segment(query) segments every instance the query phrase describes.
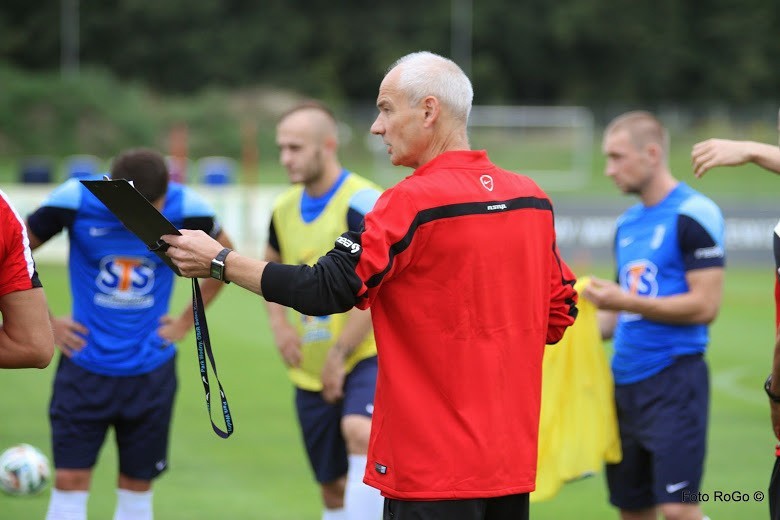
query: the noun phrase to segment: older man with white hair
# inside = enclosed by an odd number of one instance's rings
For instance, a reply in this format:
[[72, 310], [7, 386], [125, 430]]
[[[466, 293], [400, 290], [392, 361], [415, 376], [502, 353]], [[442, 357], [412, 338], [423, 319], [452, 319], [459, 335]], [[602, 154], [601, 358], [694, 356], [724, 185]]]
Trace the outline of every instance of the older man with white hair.
[[[500, 520], [528, 518], [528, 494], [535, 488], [542, 365], [545, 343], [556, 343], [577, 316], [573, 274], [561, 258], [556, 245], [552, 205], [546, 194], [529, 178], [495, 166], [484, 151], [471, 151], [467, 135], [467, 123], [473, 95], [470, 80], [454, 62], [429, 52], [417, 52], [399, 59], [382, 79], [377, 100], [378, 115], [370, 130], [383, 138], [393, 164], [415, 168], [413, 173], [385, 192], [365, 218], [364, 230], [341, 234], [332, 250], [313, 266], [296, 266], [258, 261], [233, 252], [225, 259], [225, 275], [233, 282], [278, 303], [312, 315], [342, 312], [352, 307], [371, 308], [378, 353], [378, 376], [365, 482], [381, 490], [385, 498], [384, 519]], [[182, 236], [163, 236], [172, 247], [167, 252], [185, 276], [209, 276], [209, 265], [222, 248], [203, 233], [184, 230]]]

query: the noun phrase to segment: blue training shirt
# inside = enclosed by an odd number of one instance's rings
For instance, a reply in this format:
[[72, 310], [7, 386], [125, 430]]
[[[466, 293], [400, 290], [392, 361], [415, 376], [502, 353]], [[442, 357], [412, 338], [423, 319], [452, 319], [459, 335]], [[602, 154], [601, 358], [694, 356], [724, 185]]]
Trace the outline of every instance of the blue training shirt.
[[[167, 314], [173, 287], [174, 273], [157, 255], [149, 251], [144, 243], [129, 231], [97, 198], [75, 179], [70, 179], [54, 190], [38, 209], [28, 219], [31, 231], [44, 242], [64, 228], [68, 229], [70, 242], [69, 267], [73, 319], [88, 328], [85, 348], [71, 357], [74, 363], [89, 371], [110, 376], [132, 376], [150, 372], [175, 356], [175, 346], [167, 344], [157, 333], [161, 318]], [[221, 231], [212, 208], [203, 198], [190, 188], [170, 182], [162, 212], [177, 228], [202, 229], [215, 238]]]
[[[625, 291], [645, 297], [663, 297], [687, 292], [686, 272], [690, 270], [725, 266], [724, 221], [720, 209], [713, 201], [683, 183], [679, 183], [666, 198], [655, 206], [649, 207], [639, 204], [630, 208], [618, 219], [614, 247], [620, 285]], [[616, 384], [628, 384], [642, 380], [659, 372], [672, 364], [676, 356], [704, 353], [708, 342], [708, 326], [703, 324], [672, 324], [653, 321], [634, 313], [620, 312], [613, 340], [614, 352], [612, 367]]]

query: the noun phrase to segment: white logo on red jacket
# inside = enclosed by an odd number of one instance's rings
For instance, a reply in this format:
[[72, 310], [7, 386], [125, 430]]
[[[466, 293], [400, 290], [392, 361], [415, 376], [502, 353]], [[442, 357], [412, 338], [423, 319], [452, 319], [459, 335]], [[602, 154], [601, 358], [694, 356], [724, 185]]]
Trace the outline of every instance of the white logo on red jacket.
[[494, 187], [494, 185], [493, 178], [489, 175], [483, 175], [479, 178], [484, 188], [492, 192]]

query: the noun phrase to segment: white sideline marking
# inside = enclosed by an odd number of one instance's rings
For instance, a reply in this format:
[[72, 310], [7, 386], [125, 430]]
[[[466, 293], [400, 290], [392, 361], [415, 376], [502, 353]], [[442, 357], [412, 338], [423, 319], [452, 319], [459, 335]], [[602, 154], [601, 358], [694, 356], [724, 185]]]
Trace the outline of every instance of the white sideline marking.
[[766, 407], [766, 399], [763, 399], [763, 392], [761, 392], [761, 382], [757, 382], [755, 389], [751, 388], [749, 389], [740, 384], [739, 380], [747, 371], [745, 367], [738, 366], [729, 369], [721, 370], [714, 374], [712, 381], [713, 388], [718, 390], [723, 395], [745, 403], [749, 403], [758, 407]]

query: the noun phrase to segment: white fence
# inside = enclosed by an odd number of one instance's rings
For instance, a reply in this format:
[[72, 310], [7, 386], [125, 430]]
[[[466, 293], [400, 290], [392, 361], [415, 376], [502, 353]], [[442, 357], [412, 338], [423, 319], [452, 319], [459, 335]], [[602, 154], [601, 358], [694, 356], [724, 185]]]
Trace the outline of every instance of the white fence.
[[[192, 185], [212, 203], [225, 229], [240, 252], [261, 259], [265, 252], [271, 208], [274, 198], [289, 185], [265, 185], [261, 187]], [[609, 202], [605, 200], [560, 198], [554, 197], [558, 244], [565, 258], [585, 258], [597, 262], [611, 263], [612, 241], [615, 218], [624, 210], [625, 199]], [[772, 265], [772, 231], [780, 215], [773, 206], [743, 203], [720, 204], [726, 220], [726, 245], [729, 264]], [[7, 185], [1, 187], [9, 196], [21, 215], [25, 216], [35, 209], [54, 187], [49, 185]], [[67, 242], [65, 236], [58, 236], [36, 251], [35, 258], [39, 261], [62, 261], [66, 258]]]
[[[192, 185], [196, 190], [212, 203], [223, 226], [238, 250], [253, 257], [260, 258], [264, 256], [267, 239], [271, 207], [276, 196], [289, 186], [287, 185], [275, 185], [259, 187]], [[10, 198], [19, 213], [25, 217], [37, 207], [55, 186], [49, 185], [6, 185], [1, 187]], [[67, 240], [63, 233], [48, 242], [34, 253], [35, 259], [40, 262], [51, 261], [64, 261], [67, 255]]]

